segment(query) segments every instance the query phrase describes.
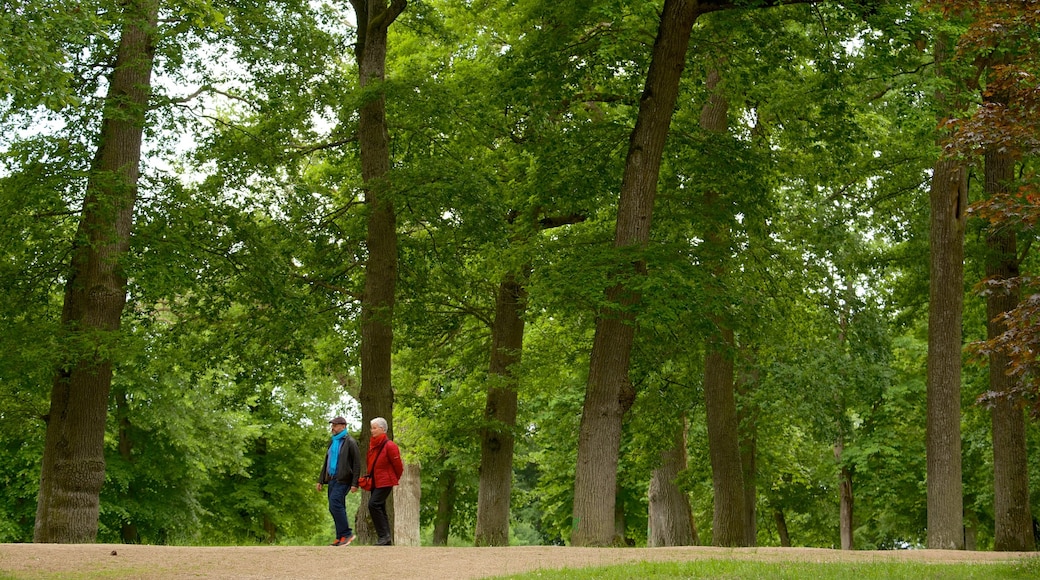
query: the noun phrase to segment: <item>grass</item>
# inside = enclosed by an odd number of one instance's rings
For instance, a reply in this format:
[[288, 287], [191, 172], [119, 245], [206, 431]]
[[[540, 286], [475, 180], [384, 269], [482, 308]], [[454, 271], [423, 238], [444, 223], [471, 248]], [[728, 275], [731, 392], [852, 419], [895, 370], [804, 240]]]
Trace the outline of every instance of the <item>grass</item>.
[[724, 560], [720, 559], [685, 562], [651, 562], [604, 567], [539, 571], [518, 575], [496, 577], [496, 580], [526, 580], [550, 578], [612, 580], [647, 579], [770, 579], [859, 580], [894, 579], [928, 580], [991, 579], [1032, 580], [1040, 577], [1040, 557], [1030, 557], [1017, 562], [1005, 563], [966, 563], [934, 564], [911, 562], [865, 562], [849, 563], [769, 562]]

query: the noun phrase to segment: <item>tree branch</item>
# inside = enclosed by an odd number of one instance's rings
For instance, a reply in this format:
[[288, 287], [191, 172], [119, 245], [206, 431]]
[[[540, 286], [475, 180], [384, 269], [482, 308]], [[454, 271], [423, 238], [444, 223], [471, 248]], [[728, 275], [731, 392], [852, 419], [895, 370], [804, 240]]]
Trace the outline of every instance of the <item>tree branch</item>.
[[728, 1], [724, 2], [698, 2], [696, 10], [698, 15], [714, 12], [727, 10], [776, 7], [785, 5], [806, 4], [816, 4], [822, 0], [761, 0], [753, 3]]

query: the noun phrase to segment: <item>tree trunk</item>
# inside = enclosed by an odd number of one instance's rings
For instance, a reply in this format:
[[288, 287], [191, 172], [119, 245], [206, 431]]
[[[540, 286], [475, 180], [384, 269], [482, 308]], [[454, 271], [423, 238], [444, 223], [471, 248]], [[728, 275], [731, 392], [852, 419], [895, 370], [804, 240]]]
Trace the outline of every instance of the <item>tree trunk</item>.
[[791, 547], [791, 542], [784, 512], [778, 508], [774, 508], [774, 520], [776, 524], [781, 547]]
[[963, 549], [963, 502], [961, 440], [960, 432], [961, 332], [963, 289], [963, 242], [967, 183], [965, 171], [953, 161], [942, 160], [936, 165], [931, 190], [932, 214], [931, 223], [931, 269], [927, 387], [927, 493], [928, 547], [936, 549]]
[[440, 546], [446, 546], [450, 533], [450, 526], [453, 516], [455, 499], [457, 494], [456, 482], [457, 472], [452, 469], [441, 473], [441, 491], [438, 496], [437, 509], [434, 520], [433, 545]]
[[757, 374], [743, 373], [737, 387], [737, 393], [740, 403], [737, 407], [738, 416], [739, 444], [740, 449], [744, 490], [744, 510], [745, 546], [757, 546], [757, 421], [758, 409], [751, 396], [751, 392], [757, 382]]
[[[114, 396], [116, 417], [118, 428], [117, 435], [118, 449], [120, 457], [129, 467], [134, 463], [133, 454], [133, 440], [131, 436], [131, 425], [129, 419], [129, 405], [125, 390], [119, 388]], [[128, 544], [140, 543], [140, 535], [137, 526], [130, 520], [124, 520], [121, 525], [120, 536], [123, 543]], [[125, 490], [118, 494], [123, 501], [134, 497], [135, 490], [134, 481], [129, 481]]]
[[[253, 460], [249, 470], [251, 477], [258, 481], [264, 481], [269, 463], [269, 441], [266, 436], [261, 436], [254, 440]], [[263, 508], [264, 512], [259, 514], [264, 532], [258, 539], [268, 544], [276, 544], [278, 532], [277, 524], [271, 516], [270, 507], [272, 498], [270, 492], [261, 487], [259, 491], [260, 498], [267, 507]], [[259, 408], [251, 407], [252, 412], [257, 412]]]
[[682, 546], [696, 545], [692, 512], [687, 494], [679, 488], [675, 482], [680, 473], [687, 468], [686, 429], [684, 418], [682, 428], [677, 430], [673, 446], [661, 453], [661, 465], [653, 471], [648, 493], [649, 524], [648, 547]]
[[484, 417], [485, 425], [481, 432], [481, 458], [475, 542], [476, 546], [507, 546], [509, 541], [510, 507], [515, 427], [517, 410], [517, 379], [514, 369], [521, 359], [524, 326], [523, 315], [526, 299], [526, 291], [517, 276], [507, 275], [501, 283], [496, 300], [496, 312], [492, 334], [492, 349], [489, 370], [490, 381]]
[[846, 467], [842, 467], [840, 471], [840, 518], [841, 550], [854, 550], [854, 540], [853, 533], [854, 529], [853, 520], [854, 513], [853, 510], [854, 506], [853, 485], [851, 471]]
[[733, 331], [723, 329], [717, 342], [709, 343], [705, 364], [704, 386], [706, 407], [708, 442], [714, 493], [713, 546], [744, 546], [746, 541], [745, 526], [744, 490], [733, 379], [734, 375], [732, 355], [733, 345]]
[[98, 531], [99, 495], [105, 477], [104, 436], [113, 368], [108, 351], [116, 346], [116, 338], [126, 300], [126, 276], [119, 264], [129, 249], [140, 166], [142, 144], [154, 56], [154, 34], [158, 10], [158, 0], [130, 0], [122, 6], [125, 14], [115, 66], [111, 75], [96, 155], [92, 164], [65, 291], [62, 321], [64, 344], [73, 345], [69, 357], [60, 362], [53, 379], [41, 471], [34, 542], [81, 543], [94, 542]]
[[393, 523], [393, 533], [395, 546], [413, 546], [417, 547], [421, 545], [421, 523], [420, 518], [421, 496], [421, 464], [406, 461], [400, 483], [394, 491], [395, 501], [395, 509]]
[[[713, 476], [714, 497], [713, 542], [716, 546], [749, 546], [746, 522], [745, 486], [743, 476], [744, 466], [740, 443], [740, 435], [735, 394], [734, 334], [724, 316], [713, 314], [712, 321], [715, 331], [706, 344], [704, 388], [708, 429], [708, 440]], [[720, 286], [727, 275], [730, 234], [728, 227], [723, 220], [709, 221], [705, 235], [709, 256], [705, 258], [705, 268], [712, 274], [705, 283], [709, 286]], [[721, 77], [717, 69], [711, 69], [706, 80], [709, 98], [702, 110], [700, 121], [701, 128], [713, 134], [725, 134], [728, 126], [728, 99], [716, 90]], [[710, 190], [704, 194], [705, 214], [714, 215], [713, 206], [717, 206], [721, 192]], [[724, 297], [724, 292], [719, 288], [715, 288], [714, 294]], [[711, 311], [717, 312], [724, 307], [717, 305]]]
[[[927, 371], [927, 547], [935, 549], [964, 549], [961, 431], [961, 372], [964, 238], [967, 203], [967, 182], [965, 169], [955, 160], [940, 159], [934, 168], [930, 194], [930, 278]], [[945, 47], [941, 38], [936, 47], [936, 62], [938, 67], [945, 59]]]
[[[844, 393], [840, 390], [835, 394], [838, 432], [834, 448], [835, 464], [839, 466], [838, 478], [839, 484], [839, 525], [841, 550], [854, 550], [854, 530], [853, 511], [854, 503], [852, 470], [843, 461], [844, 446], [847, 430], [845, 418], [848, 411]], [[851, 306], [854, 302], [855, 290], [851, 278], [846, 277], [846, 298], [840, 318], [840, 330], [838, 340], [841, 352], [847, 352], [847, 338], [852, 317]]]
[[[390, 168], [389, 137], [385, 112], [385, 94], [384, 89], [388, 28], [406, 7], [406, 0], [351, 0], [358, 22], [358, 37], [355, 49], [359, 70], [360, 87], [371, 89], [370, 96], [364, 100], [359, 112], [358, 135], [367, 218], [365, 281], [360, 320], [361, 388], [358, 396], [362, 411], [362, 429], [359, 441], [362, 455], [367, 456], [370, 420], [383, 416], [388, 422], [388, 437], [392, 437], [394, 395], [391, 380], [391, 357], [393, 342], [393, 317], [397, 276], [397, 245], [396, 216], [388, 176]], [[367, 511], [367, 491], [362, 497], [357, 516], [358, 535], [363, 542], [375, 541]], [[387, 502], [388, 514], [393, 522], [393, 495]]]
[[840, 541], [842, 550], [854, 550], [853, 529], [853, 511], [854, 503], [852, 473], [846, 466], [842, 465], [842, 457], [844, 449], [844, 439], [840, 434], [834, 448], [835, 462], [842, 466], [839, 471], [839, 483], [840, 505], [839, 515]]
[[[614, 538], [612, 544], [616, 546], [625, 546], [630, 544], [626, 537], [626, 523], [624, 502], [615, 501], [614, 518]], [[619, 482], [615, 489], [615, 497], [621, 496], [622, 487]]]
[[[994, 549], [1001, 551], [1031, 551], [1035, 548], [1030, 507], [1027, 449], [1023, 408], [1013, 394], [1016, 378], [1008, 373], [1010, 361], [1004, 349], [994, 349], [989, 356], [990, 391], [999, 395], [993, 400], [991, 409], [994, 471], [994, 512], [995, 524]], [[1006, 229], [990, 229], [986, 238], [988, 253], [986, 268], [987, 278], [997, 281], [1005, 281], [1019, 277], [1016, 236], [1014, 231]], [[990, 148], [985, 153], [985, 190], [988, 197], [1007, 192], [1010, 183], [1014, 177], [1014, 160], [1009, 153]], [[1015, 308], [1019, 300], [1016, 291], [993, 290], [987, 297], [988, 339], [994, 339], [1007, 329], [999, 317]]]
[[964, 550], [969, 551], [974, 551], [978, 549], [977, 543], [977, 539], [979, 527], [978, 515], [974, 511], [970, 510], [965, 514], [964, 521]]
[[738, 427], [740, 431], [740, 450], [742, 470], [744, 510], [744, 530], [745, 536], [743, 546], [755, 546], [757, 542], [757, 486], [756, 482], [757, 456], [757, 443], [754, 431], [739, 426], [747, 424], [738, 417]]
[[[618, 283], [607, 292], [608, 302], [618, 306], [601, 312], [597, 320], [579, 436], [574, 498], [572, 544], [576, 546], [610, 545], [614, 539], [615, 490], [624, 401], [620, 399], [631, 394], [628, 372], [634, 333], [634, 316], [630, 307], [638, 302], [640, 295]], [[697, 3], [684, 0], [666, 0], [664, 7], [635, 127], [631, 135], [619, 200], [614, 246], [618, 248], [643, 247], [649, 239], [653, 207], [662, 155], [674, 107], [693, 23], [697, 15]], [[638, 274], [645, 273], [645, 265], [641, 262], [633, 265]], [[626, 277], [627, 272], [616, 275], [620, 279]]]

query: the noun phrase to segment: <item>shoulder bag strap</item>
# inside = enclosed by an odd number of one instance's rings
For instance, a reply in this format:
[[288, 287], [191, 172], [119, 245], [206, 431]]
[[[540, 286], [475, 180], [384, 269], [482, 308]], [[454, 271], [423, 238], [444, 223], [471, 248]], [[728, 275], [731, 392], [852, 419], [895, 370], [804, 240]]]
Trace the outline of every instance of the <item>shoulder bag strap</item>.
[[[384, 443], [380, 445], [375, 456], [375, 458], [372, 463], [372, 471], [376, 466], [379, 455], [387, 443], [384, 440]], [[368, 473], [367, 475], [372, 475], [372, 473]], [[366, 472], [368, 467], [366, 464]]]

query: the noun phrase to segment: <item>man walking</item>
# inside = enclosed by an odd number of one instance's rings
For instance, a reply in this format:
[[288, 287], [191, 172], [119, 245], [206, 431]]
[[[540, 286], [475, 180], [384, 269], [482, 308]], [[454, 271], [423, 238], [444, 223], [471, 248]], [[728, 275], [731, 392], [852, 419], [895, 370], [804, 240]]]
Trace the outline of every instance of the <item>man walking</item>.
[[351, 544], [355, 537], [351, 529], [345, 503], [347, 494], [352, 491], [357, 492], [360, 467], [360, 455], [357, 443], [347, 432], [347, 422], [344, 417], [338, 416], [330, 421], [332, 435], [316, 488], [318, 492], [322, 490], [323, 484], [327, 484], [329, 511], [334, 521], [336, 537], [331, 546], [342, 546]]

